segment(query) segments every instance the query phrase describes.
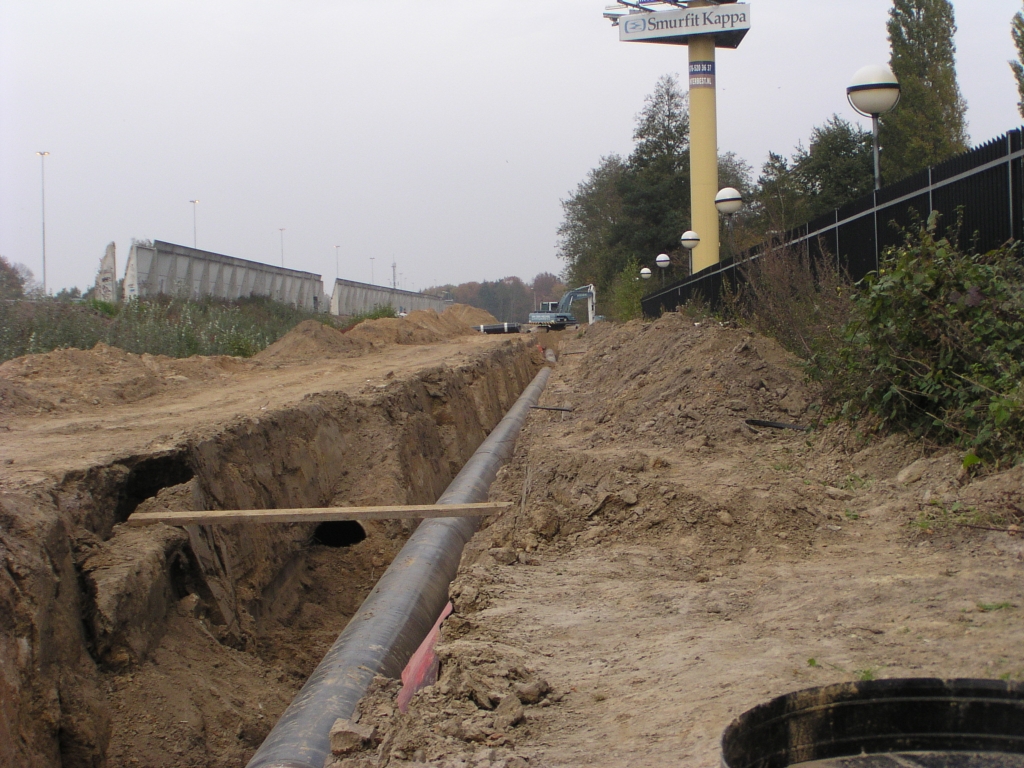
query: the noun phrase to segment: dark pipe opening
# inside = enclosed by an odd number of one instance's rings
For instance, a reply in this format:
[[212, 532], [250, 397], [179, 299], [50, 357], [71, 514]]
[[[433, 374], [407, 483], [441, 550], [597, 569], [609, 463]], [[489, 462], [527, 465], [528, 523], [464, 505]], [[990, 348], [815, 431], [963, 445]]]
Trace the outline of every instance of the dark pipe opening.
[[193, 478], [194, 474], [184, 453], [142, 459], [132, 466], [125, 482], [119, 492], [115, 514], [118, 522], [124, 522], [142, 502], [157, 495], [162, 489], [187, 482]]
[[338, 548], [351, 546], [367, 539], [366, 533], [362, 526], [357, 522], [349, 520], [341, 521], [326, 521], [317, 526], [314, 533], [313, 543]]

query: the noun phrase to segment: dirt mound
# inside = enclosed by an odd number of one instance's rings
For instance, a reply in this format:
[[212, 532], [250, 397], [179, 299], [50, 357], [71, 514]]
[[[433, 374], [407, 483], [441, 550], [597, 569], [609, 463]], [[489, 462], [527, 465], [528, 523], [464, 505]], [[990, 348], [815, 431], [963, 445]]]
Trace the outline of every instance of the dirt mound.
[[445, 310], [444, 315], [452, 315], [465, 325], [472, 326], [497, 323], [498, 321], [495, 317], [485, 310], [463, 304], [453, 304]]
[[41, 409], [50, 411], [54, 405], [50, 402], [36, 397], [21, 384], [0, 378], [0, 417], [27, 414]]
[[455, 313], [449, 309], [440, 314], [431, 309], [414, 311], [407, 316], [405, 320], [419, 326], [435, 332], [444, 338], [454, 338], [475, 333], [475, 330]]
[[440, 334], [416, 324], [408, 322], [407, 318], [384, 318], [380, 319], [365, 321], [355, 326], [347, 335], [376, 348], [393, 344], [406, 345], [433, 344], [441, 342], [443, 338]]
[[307, 320], [299, 324], [280, 339], [263, 350], [255, 356], [258, 361], [276, 363], [307, 362], [320, 358], [354, 357], [364, 353], [368, 345], [360, 338], [325, 325], [317, 320]]
[[137, 402], [167, 390], [198, 382], [209, 382], [248, 367], [248, 362], [226, 356], [179, 359], [144, 354], [138, 355], [101, 343], [88, 350], [70, 348], [15, 358], [0, 365], [0, 392], [4, 394], [0, 412], [27, 413], [36, 410], [77, 410], [84, 407]]
[[448, 340], [475, 333], [474, 329], [461, 318], [466, 317], [484, 322], [495, 322], [488, 313], [461, 305], [455, 305], [441, 314], [431, 309], [415, 311], [402, 318], [386, 318], [364, 321], [349, 331], [347, 335], [376, 347], [392, 344], [407, 345], [439, 343]]
[[[649, 542], [680, 538], [681, 572], [693, 580], [755, 548], [761, 552], [787, 551], [801, 544], [822, 521], [842, 512], [842, 500], [830, 499], [821, 488], [777, 487], [770, 475], [736, 480], [745, 469], [734, 453], [778, 454], [779, 475], [803, 465], [815, 453], [804, 431], [750, 427], [747, 419], [812, 426], [817, 421], [818, 405], [793, 358], [772, 341], [735, 328], [696, 323], [674, 312], [653, 323], [599, 324], [586, 330], [584, 354], [565, 358], [576, 384], [572, 391], [557, 382], [549, 388], [544, 401], [551, 406], [573, 408], [572, 414], [552, 412], [533, 421], [540, 433], [588, 447], [568, 454], [554, 441], [535, 438], [501, 474], [493, 492], [497, 498], [525, 499], [522, 515], [497, 518], [489, 531], [491, 552], [482, 552], [480, 562], [487, 564], [534, 551], [548, 541], [563, 547], [624, 540]], [[717, 457], [698, 481], [687, 469]]]

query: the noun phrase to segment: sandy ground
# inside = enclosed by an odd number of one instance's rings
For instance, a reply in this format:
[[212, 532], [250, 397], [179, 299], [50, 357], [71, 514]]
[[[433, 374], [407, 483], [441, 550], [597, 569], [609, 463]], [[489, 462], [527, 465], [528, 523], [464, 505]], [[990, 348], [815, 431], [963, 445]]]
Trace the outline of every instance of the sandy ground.
[[[456, 611], [443, 628], [441, 684], [418, 694], [408, 716], [389, 711], [382, 692], [367, 700], [365, 720], [394, 737], [340, 765], [657, 766], [717, 766], [722, 730], [741, 712], [782, 693], [835, 682], [895, 677], [1024, 678], [1022, 547], [1019, 535], [963, 527], [963, 523], [1007, 527], [1022, 518], [1022, 469], [973, 480], [960, 473], [957, 457], [898, 437], [870, 439], [818, 419], [814, 397], [790, 359], [772, 343], [740, 331], [669, 314], [655, 324], [596, 327], [568, 342], [542, 404], [574, 408], [571, 413], [545, 412], [532, 418], [491, 496], [520, 504], [472, 541], [452, 593]], [[819, 426], [811, 432], [746, 427], [749, 418]], [[552, 690], [538, 701], [520, 693], [526, 675]], [[520, 722], [513, 725], [500, 709], [518, 697]]]

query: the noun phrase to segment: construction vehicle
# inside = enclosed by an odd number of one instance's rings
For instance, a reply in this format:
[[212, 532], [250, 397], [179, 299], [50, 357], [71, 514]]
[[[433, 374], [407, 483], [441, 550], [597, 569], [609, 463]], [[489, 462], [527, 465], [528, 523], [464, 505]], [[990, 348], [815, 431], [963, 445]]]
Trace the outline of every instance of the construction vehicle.
[[587, 299], [587, 324], [592, 324], [595, 319], [595, 306], [596, 290], [593, 284], [574, 289], [564, 294], [558, 302], [542, 302], [540, 310], [529, 314], [528, 323], [533, 326], [537, 326], [533, 330], [544, 328], [548, 330], [562, 330], [570, 325], [580, 325], [571, 310], [573, 301]]

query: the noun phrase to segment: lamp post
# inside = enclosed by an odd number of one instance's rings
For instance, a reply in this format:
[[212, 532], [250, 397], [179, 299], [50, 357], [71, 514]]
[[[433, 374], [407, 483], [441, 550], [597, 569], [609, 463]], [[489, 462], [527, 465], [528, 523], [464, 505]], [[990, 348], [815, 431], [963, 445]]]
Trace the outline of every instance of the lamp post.
[[375, 284], [374, 277], [374, 265], [373, 263], [376, 257], [368, 257], [371, 262], [371, 284]]
[[42, 279], [43, 295], [47, 295], [46, 260], [46, 237], [45, 214], [45, 157], [51, 154], [47, 151], [40, 151], [35, 153], [41, 158], [41, 203], [42, 225]]
[[657, 256], [655, 260], [656, 265], [660, 268], [661, 278], [661, 285], [664, 286], [664, 270], [667, 269], [671, 262], [670, 257], [666, 254], [662, 253]]
[[284, 268], [284, 234], [285, 228], [279, 228], [280, 235], [281, 255], [281, 264]]
[[694, 230], [689, 230], [684, 232], [680, 240], [681, 244], [688, 252], [690, 256], [689, 272], [692, 277], [693, 271], [692, 251], [700, 244], [700, 237]]
[[731, 259], [734, 255], [733, 230], [733, 216], [743, 207], [744, 203], [741, 193], [734, 188], [726, 187], [719, 191], [715, 199], [715, 205], [720, 214], [727, 215], [727, 224], [729, 235], [729, 255]]
[[193, 212], [194, 246], [193, 244], [194, 249], [197, 249], [197, 237], [196, 214], [196, 209], [197, 205], [200, 201], [197, 199], [188, 201], [193, 205]]
[[900, 84], [890, 68], [885, 65], [869, 65], [856, 72], [847, 90], [848, 101], [856, 112], [865, 116], [870, 116], [872, 120], [875, 190], [881, 189], [881, 182], [879, 148], [879, 116], [893, 110], [898, 103], [901, 95]]
[[340, 278], [340, 268], [339, 253], [340, 245], [335, 245], [336, 253], [336, 280]]

